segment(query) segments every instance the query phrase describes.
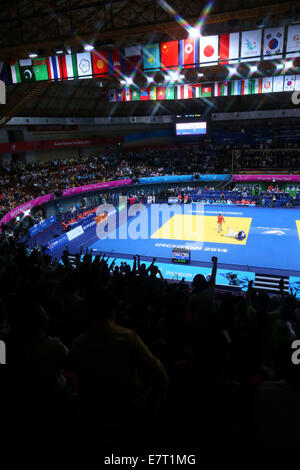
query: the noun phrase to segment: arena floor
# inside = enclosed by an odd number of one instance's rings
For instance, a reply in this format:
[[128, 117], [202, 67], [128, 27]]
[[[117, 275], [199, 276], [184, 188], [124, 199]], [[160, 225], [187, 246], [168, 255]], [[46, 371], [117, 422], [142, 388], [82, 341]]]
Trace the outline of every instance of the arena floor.
[[[157, 205], [147, 206], [142, 218], [138, 213], [135, 217], [129, 215], [128, 220], [109, 231], [109, 238], [99, 240], [95, 227], [70, 243], [70, 253], [78, 251], [80, 246], [90, 249], [94, 255], [101, 252], [118, 259], [118, 264], [123, 260], [130, 262], [133, 255], [140, 255], [142, 260], [150, 262], [155, 256], [165, 278], [185, 278], [190, 281], [200, 268], [203, 274], [209, 274], [212, 256], [218, 256], [219, 272], [219, 282], [223, 283], [229, 272], [238, 272], [243, 285], [246, 285], [249, 279], [254, 279], [255, 273], [259, 273], [290, 276], [294, 287], [299, 285], [299, 295], [300, 293], [300, 209], [241, 207], [225, 205], [190, 204], [185, 206], [169, 206], [169, 212], [157, 214], [161, 207]], [[191, 265], [179, 266], [171, 263], [172, 248], [187, 247], [191, 252]], [[227, 234], [231, 229], [235, 232], [242, 230], [246, 233], [246, 237], [242, 242], [218, 233], [217, 216], [221, 212], [224, 217], [223, 233]]]
[[[184, 214], [170, 213], [170, 217], [165, 221], [160, 218], [157, 229], [157, 223], [151, 221], [151, 206], [148, 206], [148, 229], [147, 238], [141, 239], [131, 239], [130, 234], [130, 226], [137, 222], [138, 215], [128, 220], [128, 238], [120, 239], [119, 227], [114, 231], [110, 233], [110, 238], [96, 241], [88, 246], [95, 251], [100, 251], [108, 253], [116, 253], [156, 257], [160, 259], [170, 260], [172, 249], [179, 246], [188, 247], [191, 251], [191, 262], [209, 262], [213, 253], [217, 255], [220, 263], [233, 266], [246, 267], [252, 271], [258, 268], [294, 272], [300, 273], [300, 209], [272, 209], [245, 207], [191, 204], [184, 207]], [[225, 237], [218, 233], [217, 216], [221, 212], [224, 217], [223, 233], [227, 234], [230, 228], [234, 231], [244, 230], [247, 236], [242, 242], [230, 237]]]

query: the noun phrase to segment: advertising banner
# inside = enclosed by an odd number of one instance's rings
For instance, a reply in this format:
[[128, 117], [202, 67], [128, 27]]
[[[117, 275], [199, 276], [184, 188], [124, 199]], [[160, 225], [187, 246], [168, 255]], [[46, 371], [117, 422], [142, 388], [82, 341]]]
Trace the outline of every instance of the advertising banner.
[[46, 203], [54, 199], [54, 193], [42, 196], [41, 196], [21, 205], [9, 212], [2, 218], [0, 222], [0, 227], [3, 223], [7, 223], [21, 214], [22, 214], [26, 211], [38, 206]]
[[36, 235], [44, 230], [48, 228], [56, 222], [56, 217], [54, 216], [49, 217], [51, 218], [46, 219], [35, 225], [29, 229], [30, 236], [32, 237]]
[[123, 186], [127, 186], [131, 184], [132, 184], [132, 179], [126, 179], [124, 180], [120, 180], [112, 181], [97, 183], [92, 184], [68, 189], [63, 191], [62, 194], [63, 197], [70, 196], [92, 191], [111, 188]]
[[256, 181], [277, 182], [300, 182], [300, 175], [232, 175], [232, 180], [235, 182], [252, 182]]

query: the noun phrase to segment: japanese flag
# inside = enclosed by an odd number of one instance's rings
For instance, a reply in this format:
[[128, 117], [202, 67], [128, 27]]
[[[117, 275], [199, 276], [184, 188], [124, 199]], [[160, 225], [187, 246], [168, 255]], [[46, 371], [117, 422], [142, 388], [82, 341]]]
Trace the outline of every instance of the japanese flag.
[[215, 36], [201, 36], [200, 39], [200, 63], [202, 66], [209, 65], [216, 65], [219, 57], [218, 40], [218, 35], [213, 35]]

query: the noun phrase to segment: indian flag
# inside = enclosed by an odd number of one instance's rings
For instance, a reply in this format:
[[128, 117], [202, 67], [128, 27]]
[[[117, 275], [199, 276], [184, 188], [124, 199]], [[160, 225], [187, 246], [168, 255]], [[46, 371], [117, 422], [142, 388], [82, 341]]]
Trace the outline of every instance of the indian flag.
[[65, 80], [70, 80], [78, 77], [77, 68], [76, 55], [74, 54], [68, 54], [61, 57], [62, 73], [64, 81]]
[[255, 78], [254, 91], [255, 89], [254, 93], [257, 94], [261, 94], [262, 92], [262, 78], [257, 78], [256, 80]]
[[21, 83], [21, 76], [20, 72], [19, 65], [18, 61], [13, 61], [15, 62], [10, 62], [11, 73], [12, 79], [12, 83]]

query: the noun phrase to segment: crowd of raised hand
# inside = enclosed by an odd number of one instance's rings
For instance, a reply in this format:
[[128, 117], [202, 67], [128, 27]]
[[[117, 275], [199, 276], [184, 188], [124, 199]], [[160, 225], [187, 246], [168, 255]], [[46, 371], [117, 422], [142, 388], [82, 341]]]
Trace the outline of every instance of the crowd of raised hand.
[[291, 362], [293, 341], [300, 336], [300, 307], [294, 295], [284, 295], [282, 282], [280, 296], [272, 296], [256, 291], [250, 282], [248, 292], [244, 296], [227, 293], [216, 293], [214, 285], [218, 259], [213, 258], [212, 275], [208, 283], [202, 275], [196, 275], [191, 286], [184, 281], [167, 283], [153, 261], [148, 270], [137, 256], [132, 269], [126, 264], [118, 267], [104, 256], [78, 255], [73, 267], [65, 251], [60, 264], [36, 249], [27, 254], [24, 247], [1, 235], [0, 246], [0, 282], [2, 287], [0, 301], [0, 339], [6, 343], [7, 367], [0, 367], [3, 380], [0, 392], [2, 403], [12, 403], [2, 409], [2, 421], [7, 439], [16, 442], [46, 443], [52, 446], [63, 444], [65, 450], [69, 442], [73, 453], [76, 446], [94, 445], [100, 454], [110, 448], [119, 452], [134, 448], [136, 452], [142, 449], [195, 449], [199, 452], [214, 449], [235, 453], [237, 448], [246, 450], [263, 449], [298, 448], [298, 400], [300, 388], [300, 369]]

